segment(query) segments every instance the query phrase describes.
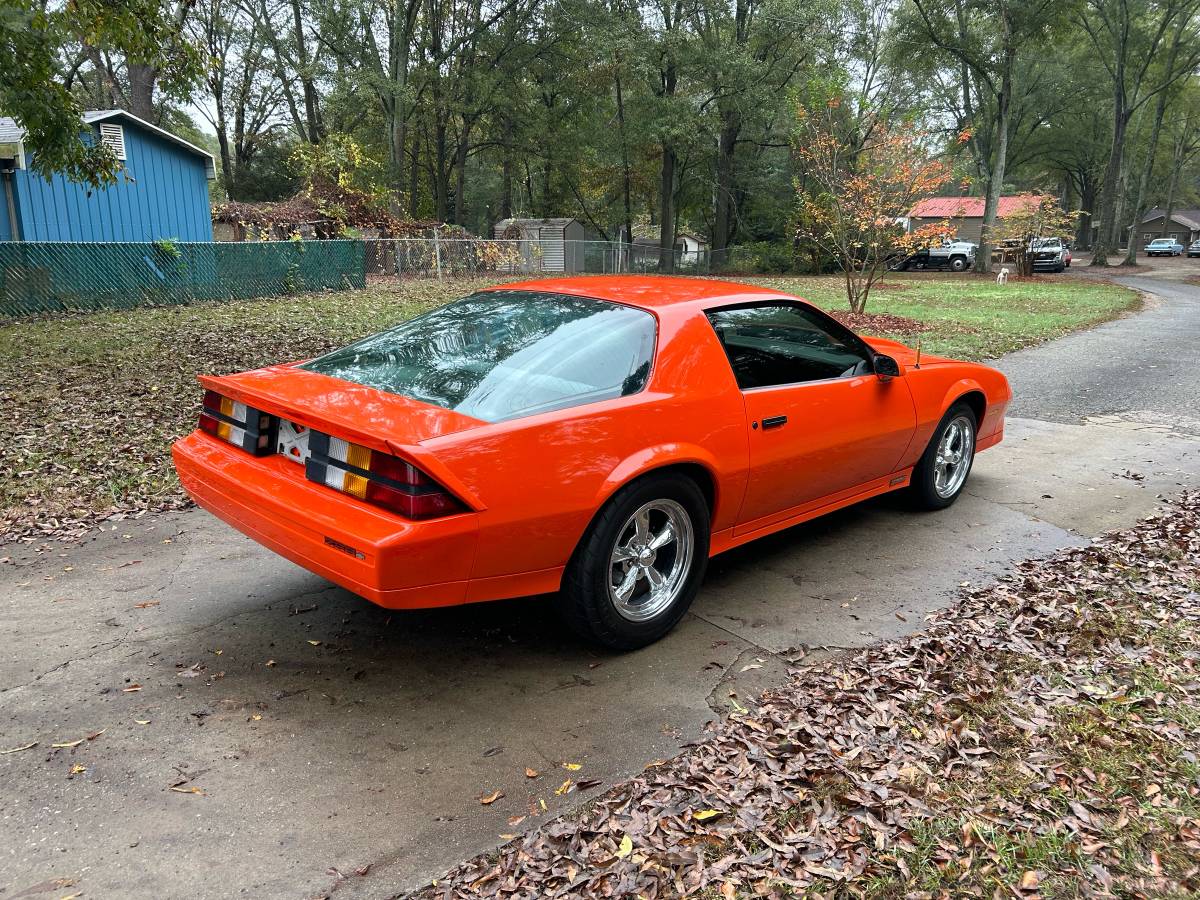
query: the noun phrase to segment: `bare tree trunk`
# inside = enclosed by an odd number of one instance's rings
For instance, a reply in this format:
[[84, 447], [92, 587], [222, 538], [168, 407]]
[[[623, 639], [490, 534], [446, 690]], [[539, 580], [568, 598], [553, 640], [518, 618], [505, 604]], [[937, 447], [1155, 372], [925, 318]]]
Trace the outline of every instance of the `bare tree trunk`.
[[615, 76], [615, 89], [619, 132], [621, 147], [623, 215], [622, 231], [620, 240], [629, 244], [633, 243], [632, 226], [632, 180], [627, 137], [622, 84], [618, 65]]
[[434, 149], [435, 189], [435, 217], [439, 223], [444, 223], [447, 217], [448, 207], [448, 191], [449, 183], [447, 162], [446, 129], [445, 123], [438, 120], [435, 124]]
[[[1159, 93], [1156, 103], [1155, 113], [1145, 162], [1140, 175], [1132, 215], [1125, 220], [1131, 222], [1128, 232], [1128, 247], [1122, 266], [1137, 266], [1138, 227], [1144, 214], [1145, 197], [1153, 171], [1156, 154], [1167, 103], [1167, 90]], [[1173, 53], [1169, 66], [1175, 61]]]
[[1121, 163], [1114, 215], [1114, 223], [1110, 246], [1118, 250], [1123, 247], [1126, 240], [1126, 230], [1124, 224], [1128, 202], [1130, 171], [1130, 160], [1127, 153]]
[[468, 145], [469, 129], [465, 127], [456, 151], [455, 174], [454, 224], [464, 226], [465, 204], [465, 171], [468, 154]]
[[977, 272], [990, 273], [992, 262], [992, 242], [991, 237], [997, 219], [999, 199], [1002, 192], [1007, 160], [1008, 136], [1011, 118], [1013, 79], [1017, 50], [1013, 42], [1011, 8], [1005, 3], [1001, 15], [1002, 28], [1003, 64], [1000, 76], [1000, 87], [997, 97], [995, 156], [988, 179], [979, 250], [976, 257], [975, 268]]
[[1169, 180], [1163, 219], [1163, 223], [1159, 236], [1165, 238], [1167, 235], [1171, 217], [1174, 211], [1174, 206], [1179, 177], [1182, 166], [1182, 141], [1176, 141], [1173, 149], [1172, 168]]
[[503, 121], [502, 189], [499, 219], [503, 220], [511, 218], [513, 214], [513, 179], [512, 120], [506, 115]]
[[1096, 244], [1093, 253], [1091, 265], [1105, 267], [1109, 265], [1108, 254], [1113, 248], [1113, 236], [1117, 215], [1118, 198], [1128, 116], [1125, 106], [1125, 93], [1122, 79], [1113, 79], [1119, 86], [1114, 89], [1114, 128], [1108, 161], [1107, 161], [1101, 186], [1101, 212]]
[[409, 173], [409, 186], [408, 190], [409, 198], [408, 208], [410, 218], [416, 219], [419, 211], [420, 163], [421, 140], [419, 132], [414, 130], [413, 135]]
[[127, 110], [144, 121], [154, 122], [153, 95], [158, 73], [157, 68], [127, 61], [126, 67], [127, 81], [126, 99], [129, 105]]
[[712, 260], [718, 265], [724, 265], [733, 232], [734, 217], [736, 209], [736, 188], [735, 147], [741, 128], [741, 117], [735, 108], [722, 114], [722, 123], [718, 136], [715, 188], [714, 216], [711, 237]]
[[677, 159], [673, 146], [664, 143], [661, 171], [660, 190], [660, 220], [659, 263], [658, 268], [660, 272], [669, 273], [674, 272], [675, 214], [675, 170]]
[[307, 129], [306, 139], [309, 143], [318, 144], [321, 138], [321, 130], [319, 118], [319, 98], [311, 70], [309, 55], [304, 35], [302, 13], [299, 0], [291, 0], [291, 7], [293, 15], [294, 38], [298, 75], [302, 85], [305, 115], [305, 122]]
[[230, 145], [226, 129], [226, 124], [222, 104], [218, 102], [216, 113], [216, 128], [220, 159], [221, 170], [227, 199], [234, 200], [236, 191], [233, 166], [230, 149]]

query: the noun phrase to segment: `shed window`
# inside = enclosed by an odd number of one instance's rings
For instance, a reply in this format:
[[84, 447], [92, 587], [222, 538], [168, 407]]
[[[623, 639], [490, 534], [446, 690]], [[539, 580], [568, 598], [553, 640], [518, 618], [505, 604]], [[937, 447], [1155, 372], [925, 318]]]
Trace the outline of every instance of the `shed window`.
[[114, 154], [118, 160], [126, 160], [126, 154], [123, 127], [117, 124], [101, 123], [99, 127], [101, 140]]

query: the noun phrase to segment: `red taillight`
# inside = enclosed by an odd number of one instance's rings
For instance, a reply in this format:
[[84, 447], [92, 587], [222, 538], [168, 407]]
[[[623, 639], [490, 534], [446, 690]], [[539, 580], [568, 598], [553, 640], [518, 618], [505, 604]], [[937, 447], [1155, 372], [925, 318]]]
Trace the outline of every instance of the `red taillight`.
[[424, 472], [402, 459], [312, 430], [309, 441], [310, 455], [306, 464], [306, 477], [411, 519], [427, 519], [463, 512], [467, 507]]
[[431, 480], [427, 479], [430, 488], [420, 493], [409, 493], [369, 479], [366, 489], [365, 501], [390, 510], [410, 519], [426, 519], [462, 512], [464, 508], [459, 501]]

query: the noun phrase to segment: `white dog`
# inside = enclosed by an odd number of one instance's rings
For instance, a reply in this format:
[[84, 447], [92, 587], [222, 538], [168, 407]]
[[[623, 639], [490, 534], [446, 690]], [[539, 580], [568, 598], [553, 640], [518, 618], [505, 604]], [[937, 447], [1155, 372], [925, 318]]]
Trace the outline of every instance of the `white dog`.
[[1002, 267], [999, 271], [995, 282], [1000, 285], [1004, 285], [1007, 284], [1009, 273], [1009, 269], [1006, 267]]

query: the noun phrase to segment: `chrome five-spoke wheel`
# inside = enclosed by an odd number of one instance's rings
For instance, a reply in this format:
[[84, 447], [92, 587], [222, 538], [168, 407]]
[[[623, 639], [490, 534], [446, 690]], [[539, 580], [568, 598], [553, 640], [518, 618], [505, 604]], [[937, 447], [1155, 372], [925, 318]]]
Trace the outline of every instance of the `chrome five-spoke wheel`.
[[642, 622], [653, 618], [672, 605], [684, 587], [691, 566], [695, 543], [691, 518], [685, 508], [678, 502], [663, 498], [645, 503], [632, 514], [618, 533], [610, 557], [609, 594], [614, 607], [620, 616], [632, 622]]
[[965, 416], [958, 416], [950, 421], [944, 431], [938, 444], [933, 468], [934, 482], [933, 487], [939, 497], [947, 499], [955, 496], [962, 486], [969, 472], [974, 452], [975, 427], [973, 422]]
[[968, 402], [958, 401], [951, 406], [937, 426], [910, 478], [909, 499], [916, 508], [927, 510], [945, 509], [955, 501], [961, 492], [971, 471], [976, 445], [978, 415]]
[[684, 615], [700, 587], [708, 559], [710, 535], [710, 505], [698, 482], [688, 474], [671, 470], [643, 475], [614, 494], [594, 517], [564, 573], [560, 610], [568, 624], [580, 635], [613, 649], [635, 649], [663, 637]]

